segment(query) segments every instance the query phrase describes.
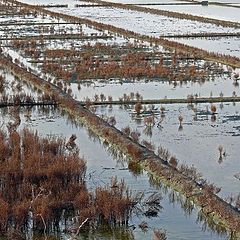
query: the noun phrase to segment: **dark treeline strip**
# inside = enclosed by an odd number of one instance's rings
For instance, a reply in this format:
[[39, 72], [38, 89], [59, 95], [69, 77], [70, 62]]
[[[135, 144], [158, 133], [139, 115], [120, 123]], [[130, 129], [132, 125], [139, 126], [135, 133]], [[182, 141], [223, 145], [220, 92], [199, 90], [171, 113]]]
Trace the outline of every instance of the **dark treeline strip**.
[[[129, 105], [134, 105], [138, 103], [145, 104], [168, 104], [185, 103], [187, 104], [192, 103], [205, 103], [232, 102], [240, 102], [240, 97], [236, 97], [213, 97], [199, 98], [187, 99], [189, 98], [183, 99], [150, 99], [136, 100], [118, 101], [114, 101], [116, 100], [110, 101], [92, 101], [91, 104], [94, 105], [122, 105], [120, 104]], [[89, 103], [87, 103], [83, 101], [78, 102], [82, 105], [85, 105]]]
[[[125, 5], [132, 6], [136, 6], [134, 5], [141, 6], [153, 6], [170, 5], [201, 5], [201, 3], [199, 2], [195, 2], [191, 3], [131, 3], [133, 4], [129, 3]], [[75, 4], [74, 7], [82, 7], [80, 8], [85, 7], [110, 7], [112, 6], [110, 2], [109, 4]]]
[[41, 22], [43, 23], [39, 22], [30, 22], [32, 21], [26, 22], [22, 22], [18, 21], [16, 22], [0, 23], [0, 27], [3, 26], [8, 26], [6, 27], [13, 26], [29, 26], [48, 25], [52, 26], [50, 25], [66, 25], [79, 24], [79, 22], [74, 23], [70, 22]]
[[40, 4], [42, 5], [38, 5], [36, 6], [47, 8], [68, 8], [68, 4], [48, 4], [44, 5]]
[[6, 102], [0, 102], [0, 108], [4, 107], [8, 107], [15, 106], [13, 107], [20, 106], [42, 106], [57, 105], [57, 103], [55, 102], [49, 101], [51, 102], [21, 102], [17, 103], [11, 102], [4, 103]]
[[15, 37], [10, 37], [6, 36], [6, 37], [1, 36], [0, 39], [1, 41], [8, 40], [6, 41], [19, 40], [34, 40], [32, 39], [38, 40], [42, 40], [42, 39], [46, 40], [50, 40], [67, 39], [72, 39], [87, 40], [104, 39], [110, 39], [113, 37], [111, 36], [85, 36], [81, 34], [57, 34], [53, 35], [34, 35]]
[[141, 3], [127, 4], [125, 5], [129, 5], [132, 6], [130, 5], [145, 6], [154, 6], [169, 5], [202, 5], [202, 3], [200, 2], [189, 2], [187, 3]]

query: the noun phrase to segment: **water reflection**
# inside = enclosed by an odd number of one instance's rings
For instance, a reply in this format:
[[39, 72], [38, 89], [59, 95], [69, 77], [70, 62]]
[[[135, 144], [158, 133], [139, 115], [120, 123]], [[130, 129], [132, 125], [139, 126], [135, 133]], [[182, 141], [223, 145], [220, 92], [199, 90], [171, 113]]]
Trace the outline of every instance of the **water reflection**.
[[[214, 232], [218, 234], [219, 236], [226, 237], [228, 235], [227, 232], [226, 228], [221, 224], [220, 223], [216, 224], [217, 221], [213, 218], [215, 217], [209, 217], [209, 214], [206, 213], [202, 210], [201, 209], [198, 213], [197, 222], [201, 223], [202, 225], [202, 229], [203, 231], [207, 231], [209, 229]], [[236, 239], [231, 232], [228, 238], [231, 239]]]
[[[161, 182], [161, 180], [156, 178], [151, 175], [150, 174], [149, 179], [150, 184], [158, 189], [164, 194], [168, 196], [169, 204], [172, 205], [176, 206], [177, 205], [181, 207], [184, 212], [185, 216], [190, 217], [194, 210], [196, 211], [197, 209], [197, 216], [196, 223], [200, 223], [202, 227], [202, 231], [206, 232], [210, 230], [210, 231], [215, 233], [220, 236], [226, 238], [228, 234], [228, 233], [225, 227], [220, 223], [214, 219], [215, 216], [210, 215], [197, 207], [193, 202], [191, 199], [185, 197], [181, 194], [172, 189], [168, 186]], [[236, 239], [238, 238], [233, 238], [233, 233], [230, 233], [229, 239]]]
[[85, 232], [81, 232], [79, 239], [87, 240], [92, 239], [105, 239], [124, 240], [135, 240], [132, 228], [128, 228], [118, 227], [110, 228], [107, 226], [103, 226], [99, 227], [95, 226], [93, 226], [88, 230], [83, 231]]
[[[122, 154], [112, 145], [102, 141], [94, 132], [89, 129], [84, 129], [87, 131], [82, 131], [82, 124], [76, 121], [64, 111], [60, 110], [54, 106], [46, 107], [21, 108], [21, 119], [23, 119], [26, 111], [32, 115], [32, 119], [35, 127], [41, 134], [47, 134], [41, 126], [56, 126], [60, 125], [60, 128], [63, 129], [63, 124], [60, 120], [63, 118], [66, 120], [70, 127], [62, 132], [66, 138], [71, 134], [76, 132], [78, 139], [84, 142], [88, 140], [90, 146], [89, 150], [80, 148], [80, 154], [83, 150], [87, 160], [90, 160], [87, 151], [92, 152], [99, 148], [98, 157], [104, 156], [100, 151], [105, 151], [110, 159], [112, 158], [115, 161], [116, 165], [112, 167], [108, 163], [108, 159], [105, 163], [104, 167], [100, 167], [100, 165], [96, 163], [96, 167], [89, 167], [88, 173], [96, 176], [97, 180], [93, 185], [95, 187], [106, 183], [110, 177], [116, 175], [124, 179], [131, 190], [143, 192], [149, 194], [156, 193], [161, 194], [162, 198], [160, 204], [163, 209], [160, 208], [147, 210], [146, 208], [142, 208], [141, 212], [137, 217], [133, 217], [130, 227], [124, 228], [109, 228], [103, 227], [102, 230], [96, 226], [84, 230], [79, 239], [152, 239], [152, 231], [145, 233], [139, 232], [138, 222], [147, 221], [150, 229], [158, 227], [160, 222], [164, 228], [168, 228], [167, 233], [171, 239], [179, 239], [172, 235], [171, 231], [172, 225], [176, 222], [175, 218], [182, 219], [181, 221], [185, 223], [184, 228], [178, 230], [180, 235], [185, 237], [182, 239], [190, 239], [183, 230], [187, 227], [187, 221], [191, 222], [192, 232], [196, 228], [199, 223], [203, 226], [203, 230], [206, 231], [207, 237], [203, 237], [202, 239], [210, 239], [209, 236], [213, 234], [212, 231], [216, 233], [212, 239], [221, 239], [227, 236], [220, 229], [221, 228], [215, 225], [206, 216], [206, 221], [202, 216], [200, 221], [195, 219], [195, 213], [197, 209], [191, 201], [175, 191], [169, 186], [159, 179], [155, 179], [150, 175], [146, 177], [146, 175], [140, 167], [138, 170], [136, 165], [133, 169], [128, 165], [129, 169], [139, 171], [133, 171], [133, 174], [129, 174], [126, 163], [127, 157]], [[1, 112], [5, 114], [6, 119], [8, 114], [6, 109], [1, 109]], [[182, 209], [186, 218], [183, 218], [182, 212], [179, 212], [178, 208]], [[173, 206], [178, 211], [171, 214]], [[62, 233], [61, 238], [66, 239], [66, 233]], [[55, 122], [47, 122], [50, 117]], [[196, 235], [205, 236], [202, 232]], [[88, 179], [92, 181], [94, 177], [89, 178], [88, 174]], [[162, 217], [167, 214], [168, 218]], [[207, 222], [207, 228], [204, 226]], [[211, 228], [211, 234], [208, 232]], [[101, 148], [96, 147], [101, 145]], [[30, 124], [29, 122], [24, 124]]]

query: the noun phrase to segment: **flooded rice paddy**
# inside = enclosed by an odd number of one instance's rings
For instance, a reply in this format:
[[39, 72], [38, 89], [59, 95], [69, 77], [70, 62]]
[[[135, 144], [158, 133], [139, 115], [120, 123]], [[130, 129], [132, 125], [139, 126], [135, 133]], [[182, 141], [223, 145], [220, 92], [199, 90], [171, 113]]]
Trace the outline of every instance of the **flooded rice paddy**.
[[[76, 6], [76, 4], [97, 4], [97, 2], [79, 1], [69, 1], [67, 6], [45, 7], [49, 12], [8, 4], [8, 1], [1, 1], [0, 31], [1, 35], [1, 55], [28, 73], [45, 80], [41, 91], [29, 81], [24, 81], [25, 75], [14, 76], [4, 64], [0, 69], [1, 82], [1, 102], [8, 96], [15, 100], [13, 106], [0, 108], [0, 124], [3, 131], [10, 132], [12, 125], [19, 134], [25, 127], [43, 137], [60, 137], [67, 140], [75, 135], [80, 157], [85, 159], [87, 169], [85, 179], [87, 189], [93, 192], [96, 188], [107, 186], [113, 177], [124, 180], [132, 194], [144, 196], [142, 202], [137, 203], [132, 212], [128, 223], [120, 227], [96, 226], [79, 227], [74, 220], [74, 216], [69, 216], [67, 223], [61, 222], [59, 231], [47, 233], [59, 239], [72, 239], [73, 234], [65, 231], [64, 226], [79, 228], [79, 235], [75, 239], [153, 239], [156, 229], [162, 229], [168, 239], [234, 239], [231, 231], [224, 229], [216, 218], [208, 217], [191, 199], [176, 191], [164, 181], [158, 179], [142, 169], [134, 172], [129, 165], [130, 158], [105, 139], [96, 135], [89, 125], [77, 120], [63, 108], [64, 104], [56, 105], [54, 93], [46, 97], [52, 87], [60, 92], [62, 97], [89, 102], [89, 110], [107, 122], [111, 119], [116, 121], [111, 128], [115, 127], [122, 132], [127, 126], [139, 136], [139, 144], [151, 149], [157, 154], [160, 147], [168, 150], [171, 155], [176, 157], [178, 166], [183, 164], [194, 168], [202, 174], [202, 182], [213, 183], [219, 188], [218, 197], [229, 203], [239, 213], [239, 207], [234, 205], [233, 200], [239, 196], [240, 173], [238, 147], [240, 135], [240, 106], [238, 102], [211, 103], [211, 97], [226, 97], [239, 96], [239, 69], [230, 65], [217, 62], [215, 57], [183, 51], [178, 47], [169, 47], [151, 41], [151, 37], [167, 39], [218, 54], [224, 54], [234, 57], [237, 64], [239, 57], [239, 27], [228, 26], [186, 18], [182, 18], [112, 6]], [[163, 0], [161, 5], [148, 5], [152, 9], [160, 9], [238, 23], [238, 8], [212, 5], [207, 6], [195, 5], [163, 5], [170, 3], [176, 4], [180, 1]], [[177, 103], [160, 105], [142, 106], [140, 113], [136, 114], [136, 106], [128, 105], [128, 101], [138, 95], [137, 100], [182, 99], [204, 97], [209, 99], [209, 103], [193, 104], [181, 104]], [[43, 101], [47, 98], [51, 106], [34, 106], [35, 102], [31, 100], [29, 107], [22, 107], [15, 97], [19, 95], [30, 96], [36, 100]], [[160, 196], [160, 202], [151, 209], [147, 203], [147, 198], [153, 194]], [[104, 100], [127, 100], [125, 104], [113, 105], [104, 105]], [[41, 5], [65, 4], [67, 2], [44, 0]], [[33, 239], [26, 230], [24, 239]], [[23, 1], [30, 4], [40, 4], [34, 0]], [[81, 17], [81, 20], [69, 18], [70, 16]], [[102, 102], [100, 106], [94, 106], [94, 102]], [[150, 125], [145, 120], [153, 119]], [[45, 229], [41, 234], [47, 237]], [[232, 1], [232, 5], [236, 6], [237, 1]], [[143, 1], [134, 1], [140, 5]], [[54, 15], [58, 12], [66, 15]], [[228, 37], [224, 34], [236, 34]], [[216, 33], [218, 37], [210, 37]], [[119, 28], [113, 30], [111, 26]]]
[[[159, 193], [162, 197], [161, 206], [156, 217], [146, 217], [143, 208], [140, 212], [136, 209], [130, 221], [128, 228], [122, 230], [127, 235], [125, 239], [152, 239], [153, 229], [161, 227], [166, 230], [169, 239], [191, 239], [194, 233], [194, 239], [226, 239], [227, 234], [223, 232], [220, 235], [216, 233], [216, 226], [207, 224], [204, 220], [199, 221], [199, 209], [194, 207], [194, 205], [182, 196], [175, 192], [165, 185], [154, 181], [145, 171], [141, 174], [135, 175], [128, 170], [126, 159], [109, 146], [104, 145], [99, 138], [82, 126], [68, 118], [67, 114], [53, 107], [35, 107], [31, 108], [20, 108], [21, 125], [17, 128], [19, 132], [26, 127], [32, 131], [37, 131], [41, 137], [50, 136], [62, 137], [67, 139], [74, 133], [77, 137], [76, 143], [80, 150], [80, 155], [86, 160], [87, 164], [86, 182], [89, 189], [93, 189], [99, 186], [104, 186], [110, 181], [113, 176], [117, 176], [119, 179], [123, 179], [134, 193], [141, 192], [147, 196], [153, 193]], [[98, 231], [92, 235], [88, 232], [80, 234], [80, 238], [84, 239], [90, 236], [94, 238], [101, 237], [101, 239], [108, 239], [111, 237], [115, 239], [123, 239], [117, 230], [106, 230]], [[1, 121], [4, 125], [11, 119], [7, 108], [1, 109]], [[148, 228], [143, 231], [139, 226], [143, 221], [147, 222]], [[68, 239], [66, 234], [60, 233], [61, 239]]]

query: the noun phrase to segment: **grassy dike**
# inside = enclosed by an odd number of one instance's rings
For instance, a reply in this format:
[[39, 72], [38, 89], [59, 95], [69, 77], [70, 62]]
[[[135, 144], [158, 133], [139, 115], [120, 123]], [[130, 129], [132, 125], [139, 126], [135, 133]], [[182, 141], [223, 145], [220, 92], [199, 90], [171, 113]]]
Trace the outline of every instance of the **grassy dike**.
[[145, 170], [156, 178], [164, 182], [197, 204], [208, 217], [213, 218], [213, 220], [216, 224], [220, 225], [234, 236], [237, 238], [230, 238], [233, 239], [239, 239], [240, 235], [240, 211], [235, 208], [217, 196], [214, 192], [210, 190], [209, 185], [200, 186], [196, 181], [178, 171], [178, 170], [164, 161], [149, 150], [125, 135], [120, 131], [114, 127], [111, 126], [103, 120], [82, 106], [75, 100], [55, 86], [47, 82], [23, 68], [13, 63], [12, 60], [0, 55], [0, 65], [9, 70], [12, 74], [21, 79], [29, 82], [46, 93], [54, 95], [61, 107], [66, 110], [69, 114], [89, 128], [97, 135], [126, 155], [128, 156], [130, 164], [131, 162], [135, 166], [140, 166]]
[[179, 99], [177, 98], [151, 99], [133, 100], [121, 101], [117, 100], [107, 101], [92, 101], [89, 103], [85, 101], [80, 101], [79, 103], [84, 106], [88, 104], [97, 106], [102, 105], [134, 105], [138, 103], [145, 104], [189, 104], [208, 103], [214, 103], [233, 102], [240, 102], [240, 97], [235, 96], [233, 97], [201, 97], [189, 99], [187, 98], [183, 98]]

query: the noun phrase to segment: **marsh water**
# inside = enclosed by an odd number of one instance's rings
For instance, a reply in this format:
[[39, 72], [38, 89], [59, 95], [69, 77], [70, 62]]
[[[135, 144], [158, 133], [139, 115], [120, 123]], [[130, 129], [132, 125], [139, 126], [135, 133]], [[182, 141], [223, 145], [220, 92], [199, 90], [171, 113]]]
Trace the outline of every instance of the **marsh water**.
[[[18, 131], [26, 127], [33, 131], [37, 131], [40, 136], [60, 136], [68, 139], [74, 133], [77, 137], [76, 143], [80, 150], [80, 155], [86, 160], [87, 166], [86, 182], [89, 189], [93, 189], [99, 186], [103, 186], [110, 182], [112, 177], [116, 176], [120, 179], [124, 180], [133, 193], [143, 192], [147, 196], [153, 193], [158, 193], [162, 195], [161, 206], [156, 217], [149, 218], [141, 211], [136, 209], [133, 213], [128, 227], [124, 229], [103, 229], [94, 233], [84, 232], [78, 239], [88, 239], [91, 233], [93, 239], [152, 239], [153, 228], [162, 228], [166, 230], [169, 239], [194, 239], [211, 239], [226, 239], [227, 234], [223, 233], [218, 234], [216, 225], [210, 223], [206, 220], [199, 221], [199, 209], [186, 199], [163, 184], [155, 182], [145, 172], [137, 175], [130, 172], [127, 167], [126, 159], [109, 146], [104, 145], [93, 133], [79, 124], [72, 121], [66, 113], [60, 111], [54, 107], [34, 107], [30, 109], [22, 108], [20, 110], [21, 124], [18, 129]], [[10, 118], [7, 108], [1, 109], [1, 122], [4, 127]], [[148, 227], [147, 231], [143, 231], [138, 225], [143, 221], [147, 222]], [[59, 233], [61, 239], [67, 239], [68, 235], [63, 233]], [[28, 111], [28, 117], [25, 116]]]
[[[145, 171], [138, 175], [129, 171], [126, 157], [122, 155], [111, 146], [103, 142], [90, 130], [73, 120], [67, 113], [53, 106], [45, 107], [20, 108], [21, 125], [17, 128], [19, 132], [25, 127], [38, 132], [40, 136], [60, 136], [68, 139], [72, 134], [76, 134], [77, 138], [76, 143], [80, 150], [80, 154], [86, 161], [87, 165], [86, 184], [89, 189], [94, 189], [98, 186], [104, 186], [110, 182], [112, 177], [117, 176], [119, 180], [123, 178], [133, 193], [143, 192], [147, 196], [153, 193], [161, 194], [162, 198], [156, 217], [147, 217], [141, 206], [133, 212], [129, 226], [122, 228], [100, 228], [83, 231], [78, 239], [152, 239], [154, 228], [165, 228], [168, 239], [178, 240], [203, 239], [228, 239], [228, 234], [224, 232], [210, 219], [205, 219], [197, 207], [191, 202], [172, 190], [162, 183], [154, 181]], [[219, 195], [225, 199], [239, 194], [239, 180], [234, 176], [240, 172], [238, 161], [238, 147], [240, 135], [240, 103], [225, 103], [216, 105], [217, 111], [213, 118], [209, 112], [210, 104], [202, 104], [191, 106], [184, 104], [163, 105], [166, 109], [163, 117], [160, 113], [160, 105], [154, 105], [158, 110], [155, 120], [156, 124], [150, 129], [146, 129], [143, 120], [144, 116], [134, 116], [132, 106], [103, 106], [93, 109], [95, 113], [107, 120], [111, 115], [117, 119], [116, 127], [120, 130], [127, 125], [141, 133], [141, 140], [146, 140], [152, 143], [157, 147], [161, 145], [178, 158], [180, 164], [185, 163], [190, 166], [194, 164], [207, 180], [214, 183], [222, 189]], [[92, 99], [95, 94], [101, 94], [110, 95], [116, 100], [126, 94], [139, 92], [144, 98], [152, 99], [159, 98], [186, 98], [189, 94], [201, 96], [232, 96], [233, 92], [239, 96], [239, 87], [233, 79], [231, 74], [226, 73], [221, 76], [210, 76], [206, 82], [187, 82], [183, 83], [144, 79], [138, 81], [109, 79], [105, 81], [98, 79], [81, 84], [80, 91], [76, 83], [70, 83], [73, 97], [82, 101], [88, 97]], [[184, 19], [176, 19], [150, 14], [105, 7], [97, 8], [75, 8], [76, 1], [68, 1], [69, 8], [53, 8], [52, 10], [86, 18], [124, 28], [143, 34], [157, 37], [161, 34], [212, 32], [213, 33], [236, 32], [236, 29], [218, 26], [213, 24], [201, 23]], [[239, 56], [239, 37], [234, 38], [208, 39], [177, 39], [192, 46], [196, 46], [219, 53], [226, 53], [235, 56]], [[16, 87], [17, 83], [12, 75], [5, 72], [8, 85], [6, 93], [11, 95], [17, 92], [26, 92], [37, 97], [42, 94], [28, 84], [21, 83], [20, 87]], [[74, 45], [79, 48], [88, 41], [57, 41], [45, 44], [52, 49], [61, 47], [70, 49]], [[10, 108], [1, 108], [0, 122], [4, 129], [11, 119]], [[3, 50], [14, 58], [18, 58], [27, 66], [32, 67], [28, 60], [6, 46]], [[107, 40], [108, 44], [126, 44], [127, 40], [120, 36], [116, 36], [112, 39]], [[220, 162], [218, 149], [219, 145], [223, 145], [226, 155]], [[84, 25], [84, 31], [90, 35], [100, 32]], [[67, 1], [53, 1], [47, 0], [40, 3], [45, 4], [63, 4]], [[235, 14], [225, 14], [227, 20], [239, 21]], [[59, 239], [68, 239], [69, 235], [63, 232], [57, 234]], [[198, 16], [195, 6], [190, 6], [183, 11], [189, 12], [190, 8]], [[179, 115], [183, 116], [183, 127], [179, 128]], [[145, 221], [149, 228], [143, 229], [138, 225]], [[204, 7], [203, 16], [212, 16], [208, 10]], [[30, 18], [31, 21], [48, 21], [49, 19], [43, 20]], [[92, 40], [91, 44], [98, 42], [106, 42], [102, 40]], [[38, 1], [28, 0], [26, 2], [36, 4]], [[221, 18], [217, 10], [213, 15]], [[72, 32], [78, 32], [72, 25]], [[169, 10], [170, 6], [162, 7]], [[183, 7], [178, 7], [180, 13]], [[170, 1], [163, 0], [164, 4]], [[183, 25], [189, 27], [183, 29]], [[232, 12], [236, 12], [236, 8]]]
[[[160, 194], [162, 199], [159, 206], [157, 215], [153, 217], [146, 216], [144, 208], [141, 206], [134, 210], [130, 221], [128, 227], [118, 228], [108, 228], [104, 227], [89, 231], [85, 230], [80, 234], [79, 239], [152, 239], [153, 233], [153, 229], [158, 228], [165, 229], [169, 239], [193, 239], [193, 234], [195, 239], [227, 239], [227, 233], [220, 231], [216, 225], [208, 219], [203, 218], [198, 208], [190, 201], [160, 182], [156, 182], [151, 176], [144, 172], [140, 174], [133, 173], [129, 171], [126, 157], [122, 155], [115, 149], [109, 145], [104, 144], [93, 132], [72, 119], [67, 113], [54, 106], [47, 106], [43, 107], [20, 107], [20, 115], [21, 123], [17, 130], [20, 131], [26, 127], [33, 131], [37, 131], [39, 135], [43, 137], [47, 136], [62, 137], [67, 140], [72, 134], [76, 134], [77, 138], [76, 142], [80, 152], [80, 156], [84, 158], [87, 164], [86, 184], [89, 190], [93, 190], [99, 186], [104, 186], [110, 182], [113, 177], [117, 176], [118, 179], [123, 179], [134, 194], [143, 193], [146, 197], [154, 193]], [[1, 108], [0, 120], [2, 128], [7, 131], [6, 125], [12, 121], [11, 111], [12, 107]], [[97, 110], [97, 114], [109, 113], [109, 107], [102, 107]], [[69, 235], [63, 232], [58, 232], [57, 239], [68, 239]], [[128, 121], [129, 115], [128, 111], [122, 109], [119, 113], [121, 117], [125, 114], [124, 118]], [[22, 88], [30, 92], [35, 91], [28, 85], [22, 82]], [[112, 113], [118, 118], [118, 108], [111, 108]], [[143, 222], [146, 222], [149, 228], [143, 229], [138, 226]], [[7, 81], [13, 79], [11, 74], [5, 72]], [[9, 84], [9, 92], [14, 90], [14, 84]], [[118, 127], [126, 123], [118, 121]], [[170, 116], [170, 109], [167, 109], [167, 116]], [[42, 93], [35, 93], [37, 95]]]
[[122, 99], [125, 93], [128, 97], [131, 93], [139, 93], [143, 99], [161, 99], [165, 98], [172, 99], [186, 98], [190, 95], [201, 97], [219, 97], [222, 93], [224, 97], [225, 96], [232, 96], [234, 91], [239, 96], [239, 86], [235, 84], [232, 78], [227, 74], [224, 76], [216, 77], [205, 81], [187, 82], [189, 81], [179, 82], [177, 81], [173, 82], [166, 80], [150, 80], [146, 79], [138, 80], [123, 80], [112, 79], [111, 81], [99, 80], [94, 80], [86, 82], [81, 83], [81, 90], [78, 89], [78, 84], [74, 83], [71, 83], [72, 95], [78, 100], [83, 101], [87, 98], [94, 100], [95, 95], [104, 94], [106, 97], [111, 96], [113, 100], [117, 100]]

